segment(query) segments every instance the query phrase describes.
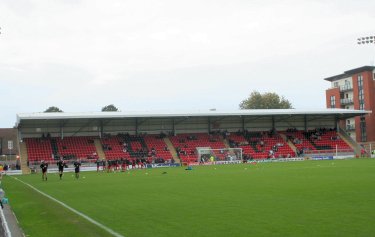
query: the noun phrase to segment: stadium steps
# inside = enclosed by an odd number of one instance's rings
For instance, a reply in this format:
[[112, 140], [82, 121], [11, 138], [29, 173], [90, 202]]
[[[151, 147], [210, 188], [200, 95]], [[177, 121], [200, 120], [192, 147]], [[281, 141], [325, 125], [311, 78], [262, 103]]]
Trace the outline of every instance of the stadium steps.
[[[346, 142], [353, 150], [356, 156], [360, 157], [361, 155], [361, 153], [362, 147], [355, 141], [341, 128], [339, 128], [339, 130], [338, 134], [342, 140]], [[366, 152], [367, 154], [367, 149]], [[367, 155], [369, 155], [368, 153]]]
[[[138, 158], [139, 154], [139, 152], [133, 149], [134, 145], [133, 142], [137, 142], [141, 144], [141, 148], [148, 152], [148, 150], [147, 146], [145, 147], [146, 144], [145, 143], [143, 138], [139, 137], [130, 136], [126, 136], [125, 135], [124, 140], [128, 145], [127, 149], [129, 154], [131, 158]], [[137, 150], [139, 148], [138, 146]]]
[[172, 143], [168, 137], [167, 137], [163, 138], [163, 139], [169, 150], [173, 158], [175, 163], [181, 163], [180, 160], [180, 159], [177, 154], [177, 152]]
[[257, 147], [257, 143], [253, 141], [248, 140], [249, 144], [253, 149], [256, 153], [260, 153], [261, 152]]
[[257, 138], [261, 138], [261, 137], [260, 133], [256, 132], [254, 133], [249, 133], [246, 135], [244, 137], [249, 144], [253, 149], [255, 153], [260, 153], [262, 152], [258, 149], [257, 145], [257, 142], [253, 141], [252, 142], [252, 138], [257, 137]]
[[104, 153], [102, 144], [100, 140], [101, 139], [94, 139], [94, 142], [96, 149], [97, 154], [100, 159], [106, 159], [105, 153]]
[[227, 139], [221, 138], [221, 140], [225, 146], [225, 148], [231, 148]]
[[32, 172], [27, 164], [28, 159], [27, 152], [27, 147], [25, 142], [20, 142], [20, 154], [21, 166], [22, 174], [29, 174]]
[[51, 139], [51, 147], [55, 158], [56, 156], [59, 152], [58, 147], [56, 140], [57, 139]]
[[[227, 139], [224, 139], [224, 138], [220, 136], [221, 138], [220, 137], [221, 142], [225, 145], [225, 148], [231, 148]], [[236, 155], [235, 154], [232, 150], [228, 153], [232, 156]]]
[[288, 145], [295, 153], [297, 151], [297, 147], [288, 139], [287, 138], [285, 134], [279, 133], [279, 135]]

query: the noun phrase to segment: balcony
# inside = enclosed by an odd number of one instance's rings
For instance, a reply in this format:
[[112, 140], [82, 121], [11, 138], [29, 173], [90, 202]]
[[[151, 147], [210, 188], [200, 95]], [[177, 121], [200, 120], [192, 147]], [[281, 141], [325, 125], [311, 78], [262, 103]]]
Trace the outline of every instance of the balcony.
[[346, 127], [346, 131], [350, 131], [355, 130], [355, 124], [347, 124]]
[[347, 105], [355, 103], [353, 102], [353, 98], [343, 98], [345, 99], [340, 99], [341, 105]]
[[339, 88], [340, 92], [350, 91], [353, 90], [353, 86], [351, 84], [347, 84], [347, 85], [340, 86]]

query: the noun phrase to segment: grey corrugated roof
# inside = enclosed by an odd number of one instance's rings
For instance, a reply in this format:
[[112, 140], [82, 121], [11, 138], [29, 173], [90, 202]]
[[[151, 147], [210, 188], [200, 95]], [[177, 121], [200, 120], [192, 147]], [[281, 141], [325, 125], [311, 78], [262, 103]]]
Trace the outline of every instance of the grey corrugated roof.
[[133, 118], [142, 118], [149, 117], [147, 118], [168, 117], [206, 117], [229, 116], [270, 116], [293, 115], [346, 115], [346, 117], [366, 114], [372, 112], [370, 111], [339, 109], [271, 109], [267, 110], [261, 109], [255, 110], [211, 110], [203, 111], [205, 110], [193, 111], [130, 111], [114, 112], [94, 112], [74, 113], [68, 112], [46, 113], [23, 113], [17, 114], [17, 120], [16, 127], [24, 120], [47, 120], [88, 119]]

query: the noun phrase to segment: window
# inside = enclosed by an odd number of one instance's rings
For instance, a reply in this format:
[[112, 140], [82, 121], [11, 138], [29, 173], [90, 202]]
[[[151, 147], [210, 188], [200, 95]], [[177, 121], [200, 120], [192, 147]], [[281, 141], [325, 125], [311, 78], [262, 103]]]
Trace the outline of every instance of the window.
[[360, 128], [361, 138], [361, 142], [366, 142], [367, 140], [366, 125], [365, 117], [363, 116], [361, 116], [360, 119]]
[[362, 75], [358, 75], [357, 81], [358, 83], [358, 87], [362, 88], [363, 86], [363, 79]]
[[358, 83], [358, 94], [359, 104], [359, 108], [360, 110], [364, 110], [365, 106], [364, 99], [363, 80], [363, 79], [362, 75], [358, 75], [357, 81]]
[[339, 87], [338, 82], [334, 82], [334, 87]]
[[335, 108], [335, 96], [330, 96], [330, 106], [331, 108]]

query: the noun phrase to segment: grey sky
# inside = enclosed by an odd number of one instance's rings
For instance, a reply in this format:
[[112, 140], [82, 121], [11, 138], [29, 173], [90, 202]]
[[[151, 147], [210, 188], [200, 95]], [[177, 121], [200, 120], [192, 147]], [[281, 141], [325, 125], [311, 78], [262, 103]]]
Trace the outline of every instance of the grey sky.
[[275, 92], [288, 98], [295, 108], [325, 108], [325, 90], [331, 85], [322, 79], [353, 68], [373, 64], [375, 57], [375, 45], [357, 46], [356, 37], [375, 34], [375, 1], [365, 0], [308, 1], [296, 0], [191, 0], [187, 1], [169, 0], [62, 0], [58, 1], [26, 0], [0, 0], [0, 96], [1, 102], [0, 127], [12, 127], [15, 123], [17, 113], [30, 112], [40, 112], [51, 106], [56, 106], [67, 112], [99, 111], [104, 105], [113, 104], [123, 110], [176, 110], [180, 109], [203, 110], [214, 108], [221, 110], [238, 108], [239, 103], [254, 90]]

